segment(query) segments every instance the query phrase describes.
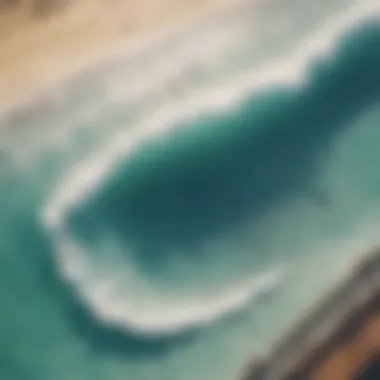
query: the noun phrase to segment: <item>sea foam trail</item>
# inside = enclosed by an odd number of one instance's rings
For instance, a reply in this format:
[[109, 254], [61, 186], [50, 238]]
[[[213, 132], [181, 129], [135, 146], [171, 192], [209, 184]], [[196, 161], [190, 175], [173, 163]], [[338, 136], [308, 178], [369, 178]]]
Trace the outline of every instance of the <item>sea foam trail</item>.
[[238, 80], [234, 79], [234, 84], [216, 88], [199, 96], [182, 103], [173, 102], [139, 123], [132, 129], [115, 136], [111, 143], [89, 160], [77, 166], [61, 182], [44, 208], [42, 218], [46, 227], [51, 233], [56, 245], [57, 263], [63, 277], [74, 285], [78, 293], [98, 318], [107, 323], [117, 324], [144, 333], [166, 333], [186, 329], [215, 320], [221, 316], [246, 306], [250, 300], [277, 285], [281, 276], [278, 271], [253, 280], [248, 285], [244, 284], [233, 290], [226, 291], [206, 301], [190, 300], [184, 304], [158, 302], [159, 307], [137, 306], [131, 296], [117, 290], [118, 296], [111, 297], [114, 290], [113, 277], [103, 273], [99, 267], [92, 273], [89, 253], [79, 249], [74, 241], [70, 241], [65, 232], [63, 220], [66, 212], [85, 200], [102, 184], [114, 164], [138, 148], [141, 142], [160, 133], [166, 133], [202, 111], [210, 112], [215, 111], [222, 112], [223, 107], [232, 107], [236, 101], [248, 93], [276, 84], [286, 84], [297, 87], [307, 86], [306, 67], [309, 60], [317, 57], [326, 59], [333, 53], [336, 39], [348, 28], [374, 16], [380, 9], [380, 5], [372, 1], [360, 6], [355, 6], [348, 13], [332, 22], [322, 32], [310, 39], [307, 48], [295, 52], [285, 60], [274, 64], [264, 71], [251, 71], [243, 73]]
[[108, 69], [110, 62], [124, 62], [137, 56], [142, 56], [148, 51], [153, 51], [161, 48], [163, 44], [171, 43], [174, 38], [179, 35], [184, 36], [188, 33], [204, 28], [205, 24], [219, 17], [223, 17], [235, 11], [239, 7], [246, 7], [250, 5], [250, 0], [214, 0], [199, 9], [189, 10], [186, 15], [167, 25], [154, 33], [143, 33], [129, 36], [109, 47], [101, 52], [97, 52], [88, 56], [86, 60], [77, 64], [72, 67], [68, 65], [67, 70], [63, 69], [60, 73], [46, 74], [46, 80], [36, 89], [34, 89], [16, 102], [0, 105], [0, 122], [16, 111], [21, 107], [26, 107], [33, 106], [40, 101], [62, 100], [68, 87], [75, 85], [76, 80], [89, 72], [102, 71], [104, 66]]
[[86, 254], [78, 255], [80, 248], [71, 240], [61, 236], [60, 242], [56, 248], [62, 252], [58, 262], [67, 281], [75, 286], [75, 290], [82, 298], [97, 318], [107, 325], [116, 325], [129, 331], [150, 337], [181, 333], [190, 329], [196, 329], [222, 319], [244, 308], [249, 304], [267, 295], [273, 291], [283, 282], [284, 272], [280, 269], [275, 268], [267, 272], [258, 275], [240, 284], [236, 284], [225, 289], [221, 289], [214, 293], [197, 297], [184, 297], [180, 299], [170, 298], [157, 295], [148, 289], [149, 285], [135, 278], [132, 289], [128, 276], [136, 277], [136, 273], [132, 274], [132, 267], [123, 267], [121, 277], [116, 269], [109, 273], [105, 270], [99, 272], [99, 268], [92, 269]]
[[224, 112], [232, 107], [249, 93], [276, 85], [287, 85], [295, 87], [301, 87], [307, 85], [306, 69], [309, 61], [317, 58], [326, 60], [333, 54], [336, 42], [347, 30], [367, 20], [379, 18], [380, 6], [377, 1], [372, 0], [352, 7], [348, 12], [327, 23], [322, 31], [304, 41], [303, 47], [285, 59], [275, 63], [262, 70], [257, 69], [240, 74], [238, 78], [233, 78], [233, 82], [226, 85], [215, 86], [210, 90], [200, 92], [194, 92], [191, 97], [178, 102], [174, 101], [166, 103], [163, 107], [136, 123], [132, 129], [122, 131], [115, 134], [103, 149], [98, 150], [94, 156], [78, 165], [60, 183], [44, 210], [43, 218], [48, 226], [55, 228], [59, 225], [62, 214], [68, 209], [83, 201], [100, 185], [115, 163], [125, 158], [140, 146], [142, 142], [161, 133], [168, 133], [173, 129], [184, 125], [186, 121], [201, 113]]
[[[239, 0], [237, 5], [228, 3], [225, 8], [221, 7], [215, 12], [198, 20], [189, 21], [182, 30], [172, 30], [162, 35], [144, 40], [137, 44], [122, 46], [119, 51], [85, 70], [77, 72], [72, 78], [52, 89], [41, 98], [37, 98], [30, 106], [20, 107], [14, 113], [4, 117], [0, 122], [8, 132], [0, 141], [0, 149], [6, 150], [16, 164], [20, 163], [21, 169], [30, 167], [44, 152], [53, 150], [65, 161], [73, 153], [67, 154], [68, 150], [73, 151], [73, 146], [79, 145], [77, 136], [85, 134], [88, 141], [104, 143], [116, 130], [125, 129], [126, 124], [132, 125], [144, 115], [150, 114], [172, 100], [173, 96], [177, 99], [183, 97], [194, 98], [200, 87], [207, 85], [203, 80], [210, 82], [218, 67], [226, 61], [226, 57], [234, 56], [243, 44], [252, 46], [249, 31], [252, 14], [245, 9], [250, 6], [248, 0]], [[194, 81], [194, 72], [202, 77]], [[26, 143], [20, 142], [24, 138]]]

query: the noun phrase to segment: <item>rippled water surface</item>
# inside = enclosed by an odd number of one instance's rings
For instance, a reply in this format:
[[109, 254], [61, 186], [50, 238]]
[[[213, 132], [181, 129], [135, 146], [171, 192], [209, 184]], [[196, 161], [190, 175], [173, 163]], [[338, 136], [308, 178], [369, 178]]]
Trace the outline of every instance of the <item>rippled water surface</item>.
[[307, 307], [355, 259], [377, 243], [380, 211], [380, 30], [379, 7], [376, 2], [332, 1], [271, 1], [261, 2], [236, 1], [209, 18], [132, 51], [123, 46], [118, 53], [42, 95], [34, 103], [3, 114], [0, 151], [0, 378], [8, 380], [128, 379], [135, 380], [236, 379], [254, 353], [265, 350], [299, 312]]

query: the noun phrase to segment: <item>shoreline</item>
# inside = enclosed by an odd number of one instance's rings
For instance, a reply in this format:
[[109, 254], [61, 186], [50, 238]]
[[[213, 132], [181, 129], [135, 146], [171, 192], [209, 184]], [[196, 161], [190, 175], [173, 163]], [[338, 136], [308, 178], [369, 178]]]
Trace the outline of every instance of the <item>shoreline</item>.
[[[206, 0], [202, 1], [183, 0], [165, 14], [166, 9], [162, 8], [161, 15], [145, 15], [134, 28], [127, 19], [134, 19], [130, 11], [133, 6], [122, 1], [106, 6], [104, 0], [93, 2], [82, 3], [79, 7], [59, 14], [32, 21], [13, 34], [9, 32], [0, 38], [0, 103], [0, 116], [7, 115], [16, 109], [33, 102], [48, 91], [86, 69], [105, 63], [110, 57], [127, 54], [153, 44], [167, 35], [172, 35], [178, 30], [195, 23], [224, 5], [224, 3], [216, 0]], [[134, 6], [137, 19], [139, 7], [141, 17], [141, 7]], [[0, 22], [8, 15], [0, 13]], [[166, 0], [168, 6], [173, 5], [171, 0]]]

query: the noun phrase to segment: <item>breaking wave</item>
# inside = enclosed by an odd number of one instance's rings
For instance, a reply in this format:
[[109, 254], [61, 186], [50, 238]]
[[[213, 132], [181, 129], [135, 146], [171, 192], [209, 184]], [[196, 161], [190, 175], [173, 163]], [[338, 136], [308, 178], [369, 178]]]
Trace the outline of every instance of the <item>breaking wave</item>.
[[[380, 7], [376, 2], [371, 1], [354, 7], [346, 14], [325, 25], [321, 33], [305, 39], [302, 48], [289, 54], [286, 58], [268, 65], [263, 69], [245, 70], [236, 74], [228, 85], [220, 85], [200, 91], [180, 102], [172, 102], [141, 119], [130, 128], [114, 134], [101, 149], [71, 169], [61, 180], [44, 208], [42, 218], [45, 226], [51, 235], [55, 250], [57, 264], [61, 274], [74, 288], [85, 304], [106, 324], [115, 324], [140, 333], [149, 335], [174, 333], [208, 324], [245, 307], [252, 301], [273, 290], [280, 284], [285, 273], [280, 270], [270, 268], [248, 280], [236, 281], [226, 289], [221, 288], [216, 292], [205, 291], [204, 296], [165, 296], [155, 291], [149, 278], [142, 279], [144, 274], [138, 272], [133, 261], [125, 250], [128, 245], [120, 245], [114, 240], [101, 242], [98, 248], [75, 236], [68, 221], [70, 214], [92, 200], [112, 177], [116, 168], [128, 162], [147, 142], [194, 124], [204, 115], [232, 113], [238, 102], [252, 97], [252, 105], [260, 101], [261, 94], [277, 88], [286, 88], [291, 100], [303, 93], [312, 93], [315, 85], [320, 92], [322, 87], [331, 85], [311, 76], [310, 67], [316, 61], [323, 70], [323, 64], [329, 69], [334, 62], [337, 46], [347, 30], [376, 17]], [[268, 128], [264, 121], [262, 129]], [[261, 129], [260, 125], [251, 128]], [[100, 254], [94, 253], [99, 248]]]
[[351, 7], [350, 11], [330, 21], [331, 25], [327, 25], [315, 36], [306, 38], [300, 49], [294, 52], [281, 61], [266, 65], [265, 69], [259, 70], [255, 69], [247, 72], [239, 73], [234, 77], [232, 83], [221, 85], [195, 94], [190, 98], [180, 103], [172, 102], [134, 124], [133, 128], [121, 131], [111, 138], [103, 149], [99, 149], [92, 157], [81, 163], [77, 163], [67, 176], [63, 179], [45, 209], [43, 218], [48, 227], [59, 224], [60, 219], [67, 209], [74, 207], [98, 188], [115, 164], [135, 151], [147, 139], [154, 138], [157, 134], [170, 133], [171, 130], [185, 126], [187, 121], [194, 119], [203, 112], [225, 112], [226, 106], [229, 110], [239, 101], [248, 95], [264, 89], [285, 85], [296, 87], [300, 93], [304, 87], [310, 87], [308, 80], [308, 74], [309, 64], [315, 60], [327, 62], [333, 58], [337, 42], [347, 31], [373, 19], [378, 19], [379, 6], [376, 1], [369, 1]]

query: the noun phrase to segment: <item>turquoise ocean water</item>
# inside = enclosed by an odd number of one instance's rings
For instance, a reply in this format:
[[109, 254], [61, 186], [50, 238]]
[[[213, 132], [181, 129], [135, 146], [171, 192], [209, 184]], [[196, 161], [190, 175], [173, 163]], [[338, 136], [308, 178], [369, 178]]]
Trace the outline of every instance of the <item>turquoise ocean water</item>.
[[37, 99], [1, 116], [0, 166], [0, 380], [143, 380], [237, 379], [250, 358], [269, 347], [294, 318], [325, 290], [354, 260], [379, 243], [380, 201], [380, 10], [378, 1], [270, 1], [264, 2], [235, 1], [209, 17], [131, 49], [125, 48], [43, 92]]

